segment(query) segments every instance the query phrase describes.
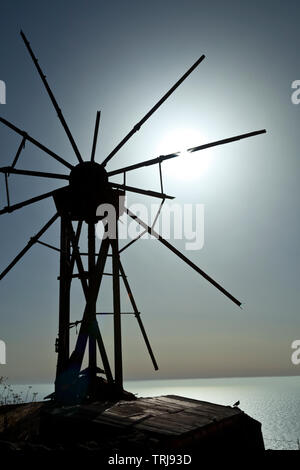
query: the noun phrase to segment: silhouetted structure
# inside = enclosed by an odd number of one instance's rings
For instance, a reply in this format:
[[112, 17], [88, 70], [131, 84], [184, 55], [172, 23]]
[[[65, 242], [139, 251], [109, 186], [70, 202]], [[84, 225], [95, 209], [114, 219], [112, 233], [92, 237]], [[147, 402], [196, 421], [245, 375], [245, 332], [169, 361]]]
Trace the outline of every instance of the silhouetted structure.
[[60, 407], [51, 402], [42, 402], [14, 405], [0, 406], [0, 450], [13, 450], [19, 453], [36, 451], [45, 452], [61, 450], [87, 452], [92, 451], [93, 455], [97, 454], [98, 461], [112, 462], [112, 456], [143, 456], [151, 462], [156, 454], [156, 463], [163, 463], [164, 456], [172, 454], [178, 457], [177, 462], [180, 463], [180, 456], [187, 455], [186, 465], [191, 458], [193, 464], [205, 456], [212, 460], [214, 456], [231, 455], [245, 457], [252, 452], [263, 454], [264, 444], [260, 423], [236, 407], [224, 406], [179, 396], [169, 395], [147, 398], [140, 398], [130, 401], [125, 400], [111, 401]]
[[[0, 117], [0, 121], [22, 137], [19, 148], [11, 166], [0, 169], [5, 176], [7, 199], [7, 207], [1, 210], [1, 214], [12, 212], [25, 206], [52, 196], [58, 211], [35, 236], [31, 238], [27, 245], [0, 275], [0, 281], [36, 242], [60, 252], [59, 301], [59, 329], [56, 350], [58, 354], [54, 398], [60, 402], [79, 402], [85, 399], [91, 400], [110, 397], [129, 397], [123, 390], [122, 348], [120, 290], [120, 276], [123, 281], [132, 305], [133, 311], [139, 325], [154, 367], [158, 367], [120, 259], [120, 252], [124, 250], [142, 235], [133, 240], [120, 250], [118, 242], [118, 216], [115, 225], [116, 237], [107, 232], [97, 254], [95, 243], [95, 224], [102, 220], [107, 230], [103, 217], [97, 216], [97, 207], [101, 204], [111, 204], [119, 215], [119, 198], [129, 191], [161, 199], [161, 204], [154, 222], [151, 228], [128, 209], [122, 208], [126, 213], [148, 232], [156, 236], [159, 241], [172, 251], [237, 305], [242, 305], [239, 301], [167, 241], [154, 231], [154, 225], [160, 213], [164, 200], [173, 198], [163, 193], [162, 161], [178, 157], [179, 152], [161, 156], [109, 172], [105, 169], [109, 162], [130, 138], [164, 102], [204, 59], [203, 54], [192, 66], [141, 120], [133, 128], [100, 164], [95, 161], [95, 157], [100, 117], [100, 112], [97, 112], [91, 156], [88, 161], [84, 161], [62, 113], [25, 35], [21, 31], [21, 36], [39, 74], [77, 158], [78, 164], [74, 166], [19, 128]], [[67, 180], [68, 184], [64, 187], [13, 205], [9, 203], [8, 174], [16, 174]], [[113, 308], [114, 340], [114, 373], [113, 375], [97, 320], [97, 315], [105, 314], [97, 312], [97, 299], [102, 280], [104, 275], [111, 275], [113, 280]], [[69, 174], [62, 174], [16, 169], [16, 165], [26, 142], [30, 142], [68, 169]], [[126, 185], [126, 174], [132, 170], [151, 165], [158, 165], [161, 188], [161, 192], [151, 191]], [[70, 321], [71, 284], [74, 277], [80, 280], [85, 300], [85, 306], [82, 320], [74, 323]], [[60, 219], [60, 248], [41, 242], [40, 238], [57, 219]], [[259, 130], [187, 149], [190, 153], [264, 133], [266, 130]], [[80, 252], [79, 243], [84, 222], [88, 228], [88, 248], [87, 253]], [[70, 328], [80, 323], [80, 328], [74, 351], [70, 352]], [[118, 184], [110, 181], [110, 176], [124, 174], [124, 184]], [[108, 256], [112, 262], [112, 272], [107, 274], [104, 270]], [[84, 356], [88, 347], [88, 368], [81, 370]], [[97, 347], [103, 364], [101, 370], [97, 363]], [[83, 255], [88, 257], [88, 267], [84, 270]], [[104, 374], [105, 379], [96, 375], [100, 373]], [[78, 272], [73, 273], [76, 265]]]

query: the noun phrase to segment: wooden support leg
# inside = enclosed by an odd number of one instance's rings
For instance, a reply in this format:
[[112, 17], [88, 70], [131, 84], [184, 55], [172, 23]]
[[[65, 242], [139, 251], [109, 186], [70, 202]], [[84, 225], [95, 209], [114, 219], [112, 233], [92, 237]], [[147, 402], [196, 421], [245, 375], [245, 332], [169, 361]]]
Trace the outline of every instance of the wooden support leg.
[[59, 322], [58, 345], [57, 376], [58, 377], [65, 368], [69, 357], [69, 334], [70, 312], [70, 289], [71, 285], [70, 260], [70, 242], [68, 226], [68, 222], [65, 217], [61, 217], [61, 233], [60, 240], [61, 244], [60, 263], [60, 272], [59, 295]]
[[[93, 319], [91, 322], [91, 329], [89, 337], [89, 373], [91, 378], [96, 377], [97, 357], [97, 344], [95, 327], [96, 321], [96, 298], [91, 304], [90, 308], [91, 310], [90, 314]], [[88, 222], [88, 261], [89, 283], [89, 289], [92, 285], [92, 278], [94, 273], [95, 267], [95, 226], [93, 222]]]
[[123, 389], [123, 376], [122, 353], [121, 323], [120, 298], [120, 289], [119, 266], [119, 259], [118, 236], [118, 232], [116, 228], [116, 237], [110, 239], [112, 250], [112, 259], [113, 281], [113, 293], [114, 315], [114, 349], [115, 371], [115, 382], [118, 388]]

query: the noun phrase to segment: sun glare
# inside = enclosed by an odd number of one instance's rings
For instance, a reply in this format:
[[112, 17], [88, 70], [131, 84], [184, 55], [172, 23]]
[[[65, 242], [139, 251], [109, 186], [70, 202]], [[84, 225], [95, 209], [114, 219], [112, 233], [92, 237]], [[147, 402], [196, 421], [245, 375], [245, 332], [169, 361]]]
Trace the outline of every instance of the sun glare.
[[178, 157], [168, 160], [163, 163], [164, 173], [167, 175], [180, 180], [190, 180], [195, 179], [205, 172], [211, 163], [212, 157], [212, 150], [208, 149], [202, 150], [198, 152], [192, 153], [187, 152], [187, 149], [207, 143], [207, 139], [198, 131], [190, 129], [180, 129], [167, 133], [160, 142], [157, 148], [158, 155], [164, 155], [176, 152], [180, 152]]

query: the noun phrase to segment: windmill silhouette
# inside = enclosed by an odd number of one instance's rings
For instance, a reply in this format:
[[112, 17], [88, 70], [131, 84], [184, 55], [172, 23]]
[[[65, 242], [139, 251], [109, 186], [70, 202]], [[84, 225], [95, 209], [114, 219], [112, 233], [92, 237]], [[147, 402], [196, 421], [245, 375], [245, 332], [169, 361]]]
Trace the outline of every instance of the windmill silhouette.
[[[7, 199], [7, 206], [0, 210], [0, 214], [9, 213], [47, 198], [53, 198], [56, 208], [56, 212], [0, 275], [1, 281], [34, 244], [38, 243], [60, 252], [59, 299], [59, 322], [58, 337], [56, 341], [57, 363], [54, 398], [60, 402], [79, 402], [87, 398], [93, 400], [109, 396], [121, 397], [124, 393], [123, 384], [121, 318], [122, 314], [120, 296], [120, 278], [124, 283], [133, 311], [139, 326], [154, 367], [158, 367], [119, 255], [144, 233], [148, 232], [202, 276], [239, 307], [242, 303], [237, 299], [154, 230], [154, 226], [165, 200], [173, 198], [163, 192], [162, 163], [166, 160], [179, 157], [180, 152], [163, 155], [112, 171], [106, 169], [107, 165], [116, 154], [203, 60], [205, 56], [201, 56], [173, 86], [131, 130], [100, 164], [95, 161], [97, 141], [101, 113], [97, 111], [91, 155], [88, 160], [83, 160], [75, 141], [38, 62], [24, 33], [21, 30], [21, 36], [60, 120], [79, 163], [75, 166], [2, 117], [0, 121], [22, 137], [18, 150], [11, 166], [0, 168], [0, 172], [4, 174]], [[95, 224], [101, 220], [106, 231], [104, 217], [97, 215], [97, 208], [102, 204], [110, 204], [118, 214], [123, 211], [145, 230], [139, 236], [120, 250], [118, 236], [118, 216], [115, 225], [115, 237], [107, 233], [101, 242], [100, 249], [96, 253], [95, 234]], [[68, 185], [16, 204], [10, 205], [8, 178], [10, 174], [25, 175], [66, 180]], [[97, 312], [97, 301], [102, 280], [105, 275], [112, 276], [113, 311], [114, 343], [114, 374], [113, 374], [97, 320], [97, 315], [106, 314]], [[68, 170], [67, 174], [16, 169], [25, 142], [29, 142], [53, 158]], [[153, 224], [149, 226], [126, 207], [120, 209], [120, 200], [127, 191], [161, 199], [161, 203]], [[157, 192], [126, 185], [126, 174], [134, 170], [151, 165], [158, 165], [160, 179], [161, 191]], [[76, 277], [80, 280], [85, 300], [85, 305], [82, 320], [74, 322], [70, 321], [71, 284]], [[191, 153], [265, 133], [264, 129], [189, 148], [187, 152]], [[42, 241], [41, 238], [53, 223], [60, 218], [60, 244], [59, 248]], [[88, 225], [87, 253], [80, 252], [79, 244], [84, 223]], [[70, 352], [70, 329], [79, 326], [79, 332], [74, 350]], [[118, 184], [111, 181], [110, 176], [124, 175], [124, 184]], [[107, 274], [104, 270], [108, 258], [111, 258], [112, 272]], [[82, 371], [83, 359], [88, 350], [88, 367]], [[102, 363], [101, 369], [97, 363], [97, 348], [99, 351]], [[87, 269], [84, 268], [83, 257], [87, 257]], [[105, 378], [100, 378], [98, 374], [103, 374]], [[74, 272], [76, 265], [78, 273]]]

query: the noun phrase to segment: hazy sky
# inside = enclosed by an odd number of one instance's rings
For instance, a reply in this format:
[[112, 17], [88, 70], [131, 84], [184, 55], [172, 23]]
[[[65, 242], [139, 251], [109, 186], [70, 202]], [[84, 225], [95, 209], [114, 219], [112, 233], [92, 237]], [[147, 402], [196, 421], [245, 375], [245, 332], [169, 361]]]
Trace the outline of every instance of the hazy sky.
[[[204, 168], [196, 164], [208, 156], [200, 153], [187, 157], [177, 171], [171, 163], [163, 164], [165, 192], [175, 196], [178, 204], [205, 204], [205, 241], [202, 250], [184, 252], [187, 256], [219, 282], [243, 303], [243, 311], [155, 240], [141, 240], [124, 252], [123, 263], [160, 367], [154, 373], [134, 317], [124, 316], [124, 378], [208, 377], [299, 374], [300, 367], [291, 363], [291, 342], [300, 338], [299, 298], [300, 107], [291, 103], [291, 83], [300, 78], [299, 23], [300, 5], [298, 1], [128, 1], [2, 1], [0, 5], [0, 79], [6, 82], [6, 105], [0, 105], [0, 115], [11, 121], [73, 164], [75, 157], [19, 34], [21, 27], [29, 39], [84, 158], [89, 159], [96, 111], [102, 110], [97, 159], [100, 163], [132, 127], [203, 53], [207, 57], [187, 80], [113, 159], [107, 169], [113, 169], [159, 155], [161, 151], [177, 151], [177, 135], [199, 134], [199, 142], [191, 142], [191, 146], [263, 128], [267, 128], [267, 134], [213, 149]], [[58, 324], [58, 284], [59, 258], [55, 253], [37, 244], [0, 283], [0, 338], [7, 343], [7, 366], [0, 365], [0, 373], [17, 382], [48, 382], [54, 379], [56, 357], [54, 346]], [[53, 201], [48, 200], [0, 217], [1, 270], [55, 212]], [[17, 202], [62, 185], [41, 179], [10, 175], [11, 202]], [[28, 143], [19, 163], [19, 168], [65, 172], [62, 166]], [[0, 124], [1, 166], [11, 165], [21, 138]], [[128, 174], [128, 184], [159, 190], [158, 168], [148, 168]], [[81, 319], [83, 304], [80, 285], [75, 283], [72, 319]], [[111, 308], [110, 281], [106, 281], [100, 293], [99, 309]], [[105, 341], [110, 354], [112, 342], [111, 317], [100, 322]], [[59, 229], [58, 222], [43, 239], [57, 245]], [[6, 205], [4, 180], [1, 176], [0, 205]], [[175, 246], [184, 251], [185, 240], [170, 240]], [[129, 203], [145, 201], [144, 197], [130, 195]], [[124, 311], [129, 308], [122, 293]], [[169, 150], [160, 150], [168, 141]]]

